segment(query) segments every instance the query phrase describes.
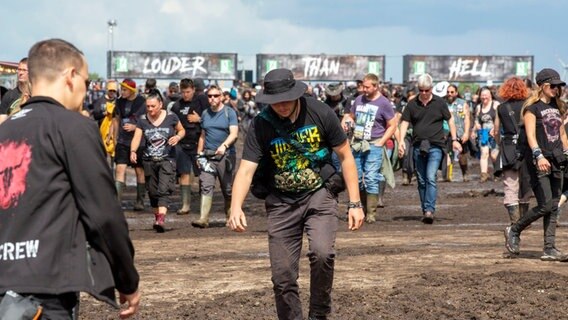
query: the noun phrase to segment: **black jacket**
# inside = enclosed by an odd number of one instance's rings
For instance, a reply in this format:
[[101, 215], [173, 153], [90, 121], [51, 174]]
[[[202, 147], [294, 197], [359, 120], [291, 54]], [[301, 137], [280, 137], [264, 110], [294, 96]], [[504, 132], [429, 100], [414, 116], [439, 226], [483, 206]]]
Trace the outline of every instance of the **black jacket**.
[[116, 306], [114, 288], [125, 294], [135, 293], [140, 278], [133, 264], [134, 248], [129, 238], [127, 225], [117, 197], [110, 168], [106, 162], [103, 146], [96, 123], [76, 112], [67, 110], [55, 100], [45, 97], [33, 97], [23, 107], [22, 111], [11, 117], [0, 126], [0, 180], [4, 182], [0, 187], [0, 295], [9, 290], [23, 293], [52, 294], [85, 291], [97, 298]]

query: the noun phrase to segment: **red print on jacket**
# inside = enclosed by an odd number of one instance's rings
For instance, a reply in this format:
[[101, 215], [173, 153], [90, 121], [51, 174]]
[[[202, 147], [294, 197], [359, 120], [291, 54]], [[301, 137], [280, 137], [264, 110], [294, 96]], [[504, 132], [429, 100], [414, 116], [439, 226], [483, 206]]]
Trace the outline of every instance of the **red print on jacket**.
[[24, 142], [5, 142], [0, 144], [0, 202], [0, 209], [4, 210], [18, 205], [18, 200], [25, 191], [26, 187], [26, 178], [31, 160], [32, 155], [30, 146]]

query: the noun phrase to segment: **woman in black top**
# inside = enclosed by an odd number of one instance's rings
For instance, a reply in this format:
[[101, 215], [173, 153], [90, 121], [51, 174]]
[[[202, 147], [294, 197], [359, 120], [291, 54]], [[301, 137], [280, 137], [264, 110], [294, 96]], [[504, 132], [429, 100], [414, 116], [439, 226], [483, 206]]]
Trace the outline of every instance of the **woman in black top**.
[[537, 206], [530, 210], [515, 223], [505, 229], [506, 247], [511, 254], [518, 254], [520, 250], [520, 233], [533, 222], [542, 217], [544, 232], [544, 250], [541, 260], [546, 261], [567, 261], [568, 257], [555, 248], [555, 236], [558, 211], [558, 203], [561, 193], [563, 174], [568, 148], [568, 141], [562, 120], [566, 110], [565, 103], [560, 99], [562, 88], [565, 84], [557, 72], [551, 69], [543, 69], [535, 76], [538, 88], [524, 104], [522, 111], [526, 134], [527, 146], [524, 150], [525, 160], [530, 177], [531, 185], [537, 201]]
[[142, 115], [137, 123], [137, 127], [135, 131], [131, 146], [130, 158], [133, 163], [137, 162], [137, 150], [143, 135], [146, 142], [144, 147], [142, 159], [147, 188], [152, 209], [155, 216], [154, 229], [158, 232], [164, 232], [164, 224], [169, 202], [169, 198], [175, 187], [174, 146], [184, 137], [185, 131], [178, 117], [174, 114], [163, 109], [163, 101], [160, 92], [156, 89], [151, 89], [146, 97], [146, 114]]
[[499, 144], [500, 153], [496, 163], [496, 167], [502, 170], [495, 170], [495, 175], [501, 175], [504, 187], [504, 205], [508, 212], [511, 224], [516, 223], [520, 218], [528, 209], [530, 194], [528, 183], [522, 183], [527, 179], [521, 179], [520, 175], [523, 171], [519, 170], [521, 163], [517, 158], [517, 144], [519, 133], [523, 128], [519, 125], [521, 117], [521, 112], [523, 104], [529, 95], [528, 90], [521, 78], [515, 77], [511, 77], [499, 88], [499, 96], [505, 101], [498, 106], [493, 131], [492, 129], [491, 134]]

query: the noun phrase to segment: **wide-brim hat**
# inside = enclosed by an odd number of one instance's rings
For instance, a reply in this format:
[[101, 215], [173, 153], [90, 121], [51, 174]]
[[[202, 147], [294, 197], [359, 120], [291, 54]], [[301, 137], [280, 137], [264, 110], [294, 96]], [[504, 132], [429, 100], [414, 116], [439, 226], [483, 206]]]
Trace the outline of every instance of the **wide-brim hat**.
[[255, 101], [260, 103], [271, 104], [287, 101], [292, 101], [301, 97], [307, 91], [307, 85], [303, 82], [294, 79], [293, 73], [290, 70], [281, 68], [272, 70], [266, 74], [263, 82], [264, 88], [259, 91], [255, 97]]
[[538, 72], [536, 76], [536, 82], [539, 86], [545, 83], [548, 83], [554, 85], [561, 85], [563, 86], [567, 84], [565, 82], [561, 80], [560, 75], [554, 69], [546, 68]]
[[326, 94], [330, 96], [336, 96], [340, 95], [343, 91], [343, 85], [339, 83], [334, 83], [326, 86], [325, 91]]
[[439, 97], [445, 97], [447, 94], [447, 90], [450, 84], [448, 81], [441, 81], [434, 86], [432, 92], [433, 94]]

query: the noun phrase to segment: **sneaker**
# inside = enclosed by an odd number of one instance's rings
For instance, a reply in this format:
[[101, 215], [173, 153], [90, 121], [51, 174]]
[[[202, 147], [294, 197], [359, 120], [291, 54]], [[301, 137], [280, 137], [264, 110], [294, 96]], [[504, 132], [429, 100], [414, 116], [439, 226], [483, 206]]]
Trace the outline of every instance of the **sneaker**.
[[157, 233], [164, 233], [165, 231], [164, 225], [165, 221], [165, 214], [157, 214], [156, 216], [156, 220], [153, 226], [154, 230], [156, 230]]
[[513, 232], [511, 226], [508, 226], [504, 231], [505, 238], [506, 242], [506, 247], [509, 252], [513, 254], [519, 254], [520, 250], [520, 239], [519, 235]]
[[554, 247], [553, 248], [547, 249], [544, 250], [543, 255], [539, 258], [543, 261], [558, 261], [563, 262], [568, 261], [568, 255], [563, 254], [563, 253]]
[[425, 224], [433, 224], [434, 220], [434, 214], [432, 212], [428, 211], [424, 213], [424, 217], [422, 218], [422, 222]]

